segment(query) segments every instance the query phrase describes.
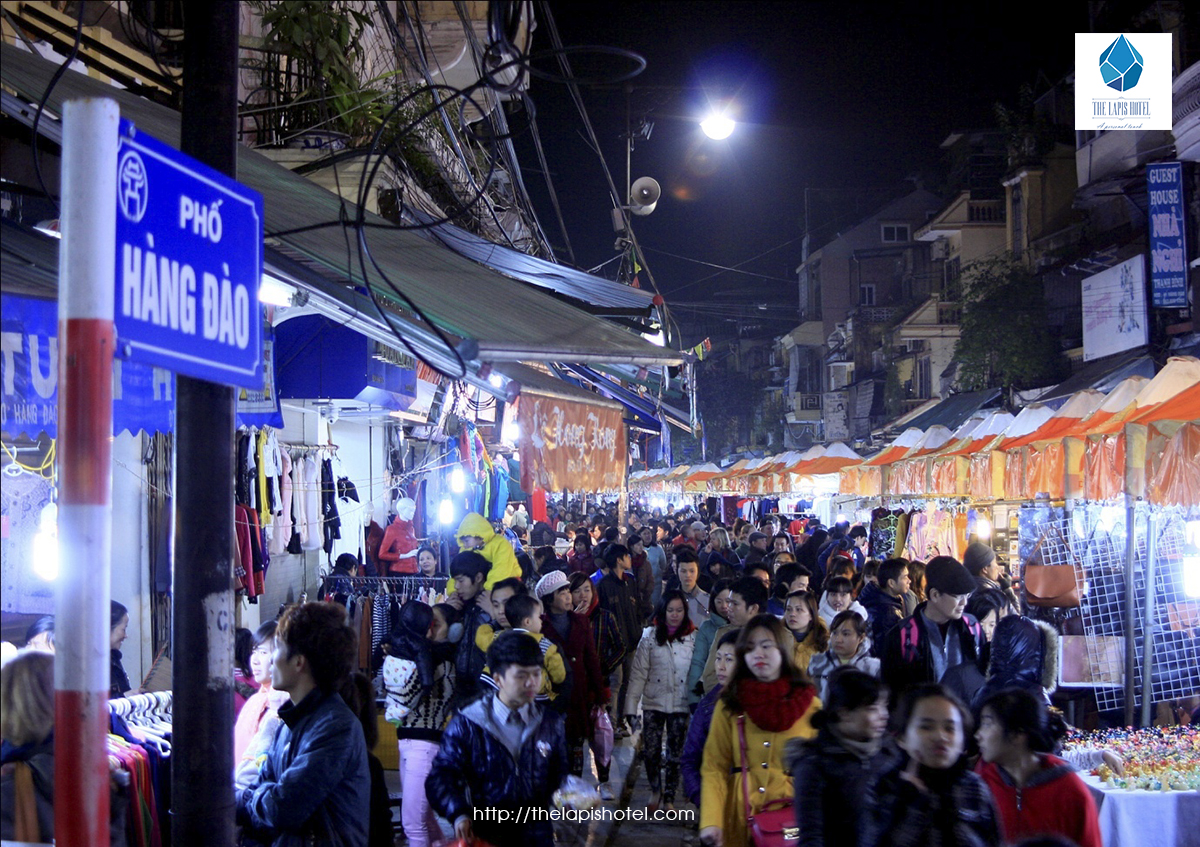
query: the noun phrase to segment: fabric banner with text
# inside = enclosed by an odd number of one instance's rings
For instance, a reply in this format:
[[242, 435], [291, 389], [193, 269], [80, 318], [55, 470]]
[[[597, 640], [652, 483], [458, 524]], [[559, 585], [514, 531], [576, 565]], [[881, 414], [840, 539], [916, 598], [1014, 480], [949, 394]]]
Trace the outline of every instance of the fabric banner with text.
[[563, 490], [593, 492], [619, 490], [628, 464], [623, 410], [617, 407], [568, 400], [524, 390], [518, 400], [518, 419], [521, 435], [519, 446], [522, 488], [527, 491], [537, 487], [552, 491]]

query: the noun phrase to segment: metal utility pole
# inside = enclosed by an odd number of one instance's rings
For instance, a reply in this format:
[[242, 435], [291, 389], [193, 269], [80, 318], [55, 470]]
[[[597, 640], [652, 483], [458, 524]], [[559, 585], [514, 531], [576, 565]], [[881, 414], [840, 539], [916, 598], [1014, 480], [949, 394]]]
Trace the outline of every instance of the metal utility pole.
[[55, 794], [54, 815], [56, 843], [65, 847], [109, 847], [108, 711], [112, 502], [111, 496], [112, 366], [115, 342], [114, 315], [118, 109], [116, 101], [100, 98], [69, 101], [64, 107], [62, 175], [62, 237], [59, 279], [59, 505], [60, 571], [56, 589], [55, 734]]
[[[174, 548], [172, 637], [173, 667], [172, 842], [177, 847], [226, 847], [234, 841], [232, 734], [233, 605], [232, 574], [234, 527], [235, 389], [182, 376], [177, 379], [177, 432], [174, 468], [176, 514]], [[229, 0], [210, 5], [208, 12], [190, 17], [185, 31], [181, 147], [182, 152], [231, 177], [236, 177], [237, 137], [237, 71], [239, 3]]]

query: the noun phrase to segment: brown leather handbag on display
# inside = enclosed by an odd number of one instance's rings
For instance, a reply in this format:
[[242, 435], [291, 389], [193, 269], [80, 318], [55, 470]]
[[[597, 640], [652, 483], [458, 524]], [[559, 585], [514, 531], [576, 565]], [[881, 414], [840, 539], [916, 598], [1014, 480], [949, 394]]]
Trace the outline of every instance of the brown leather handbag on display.
[[[1029, 605], [1037, 607], [1060, 608], [1077, 608], [1080, 604], [1080, 592], [1075, 565], [1053, 565], [1033, 564], [1042, 545], [1047, 538], [1044, 534], [1031, 553], [1023, 568], [1023, 584]], [[1056, 528], [1065, 548], [1070, 548], [1061, 537]]]

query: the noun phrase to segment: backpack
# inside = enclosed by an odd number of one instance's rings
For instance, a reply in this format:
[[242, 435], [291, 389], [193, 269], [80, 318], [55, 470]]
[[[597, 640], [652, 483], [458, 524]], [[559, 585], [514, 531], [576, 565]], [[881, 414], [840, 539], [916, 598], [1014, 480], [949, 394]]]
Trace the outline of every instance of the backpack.
[[[900, 631], [901, 656], [903, 660], [910, 663], [916, 661], [920, 634], [920, 627], [915, 614], [900, 624]], [[983, 638], [981, 626], [977, 620], [970, 615], [964, 614], [962, 619], [966, 624], [978, 647]]]

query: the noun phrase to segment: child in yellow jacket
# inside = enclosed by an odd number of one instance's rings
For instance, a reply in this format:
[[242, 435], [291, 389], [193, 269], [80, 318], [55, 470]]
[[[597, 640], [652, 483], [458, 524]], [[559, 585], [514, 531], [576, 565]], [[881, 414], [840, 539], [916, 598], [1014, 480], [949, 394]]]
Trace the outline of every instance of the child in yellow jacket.
[[[557, 687], [565, 681], [566, 675], [565, 664], [557, 646], [542, 635], [542, 604], [538, 599], [526, 594], [519, 594], [508, 599], [505, 604], [504, 615], [513, 630], [530, 635], [537, 643], [542, 653], [544, 674], [537, 698], [544, 701], [553, 701], [558, 695]], [[497, 634], [490, 624], [482, 624], [476, 632], [476, 646], [485, 653]], [[481, 681], [492, 681], [489, 669], [485, 666], [481, 675]], [[493, 689], [496, 683], [491, 682]]]
[[464, 517], [456, 533], [456, 542], [461, 550], [474, 550], [483, 556], [491, 565], [484, 583], [483, 590], [490, 593], [497, 582], [508, 578], [521, 576], [521, 570], [512, 545], [505, 536], [497, 534], [488, 520], [477, 513], [471, 512]]

